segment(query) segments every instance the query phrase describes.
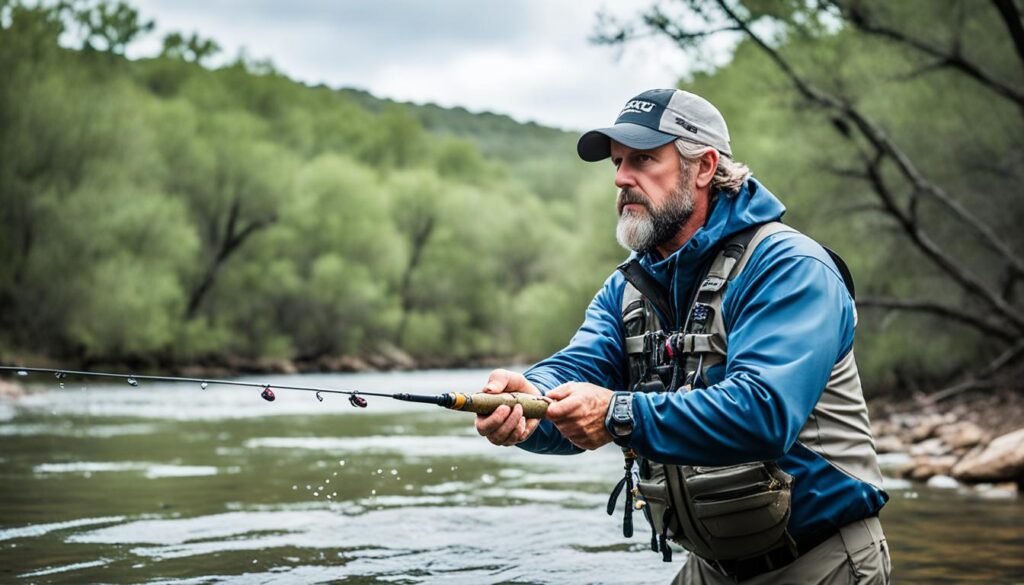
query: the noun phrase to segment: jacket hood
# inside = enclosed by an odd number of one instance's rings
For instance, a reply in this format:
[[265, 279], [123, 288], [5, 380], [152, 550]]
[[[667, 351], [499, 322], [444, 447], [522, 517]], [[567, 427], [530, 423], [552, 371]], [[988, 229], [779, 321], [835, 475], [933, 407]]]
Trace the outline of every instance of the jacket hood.
[[[786, 209], [782, 202], [752, 176], [734, 196], [719, 195], [707, 221], [682, 247], [664, 259], [658, 259], [649, 253], [640, 257], [641, 265], [668, 288], [677, 292], [679, 288], [688, 289], [693, 281], [698, 277], [697, 273], [715, 250], [731, 236], [749, 227], [781, 218]], [[672, 286], [672, 280], [683, 286]], [[676, 301], [678, 307], [678, 295]]]

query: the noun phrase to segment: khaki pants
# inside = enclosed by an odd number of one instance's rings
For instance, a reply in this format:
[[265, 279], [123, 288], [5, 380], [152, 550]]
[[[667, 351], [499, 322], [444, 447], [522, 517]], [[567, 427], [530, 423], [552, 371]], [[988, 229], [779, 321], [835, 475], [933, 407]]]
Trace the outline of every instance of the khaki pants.
[[[891, 568], [888, 549], [878, 518], [869, 518], [846, 525], [836, 534], [783, 568], [762, 574], [741, 583], [745, 585], [791, 584], [796, 585], [889, 585]], [[712, 585], [737, 583], [734, 579], [723, 575], [706, 562], [691, 554], [689, 559], [675, 579], [674, 585]]]

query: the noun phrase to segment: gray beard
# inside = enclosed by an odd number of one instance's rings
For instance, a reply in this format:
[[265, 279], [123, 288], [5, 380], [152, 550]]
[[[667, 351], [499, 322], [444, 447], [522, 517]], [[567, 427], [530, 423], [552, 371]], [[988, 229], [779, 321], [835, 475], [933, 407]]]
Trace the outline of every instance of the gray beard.
[[629, 190], [619, 191], [618, 204], [637, 203], [643, 207], [644, 211], [624, 210], [619, 218], [616, 230], [616, 238], [619, 244], [625, 248], [642, 254], [650, 252], [675, 237], [681, 227], [692, 215], [694, 207], [694, 194], [687, 190], [682, 181], [670, 193], [668, 199], [663, 207], [655, 208], [646, 197], [635, 191]]

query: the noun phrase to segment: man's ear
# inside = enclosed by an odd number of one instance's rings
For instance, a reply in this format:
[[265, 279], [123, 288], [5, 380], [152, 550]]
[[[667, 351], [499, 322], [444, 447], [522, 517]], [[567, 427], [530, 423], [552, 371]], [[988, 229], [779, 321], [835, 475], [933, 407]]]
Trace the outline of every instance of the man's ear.
[[718, 151], [712, 148], [708, 148], [698, 159], [698, 164], [697, 173], [695, 177], [695, 183], [696, 187], [702, 189], [709, 186], [717, 169], [719, 157]]

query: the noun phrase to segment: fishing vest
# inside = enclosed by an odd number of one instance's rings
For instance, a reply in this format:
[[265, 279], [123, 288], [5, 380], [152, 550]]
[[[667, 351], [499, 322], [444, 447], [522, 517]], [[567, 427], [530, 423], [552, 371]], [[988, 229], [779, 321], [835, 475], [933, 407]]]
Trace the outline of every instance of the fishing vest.
[[[624, 448], [626, 474], [613, 491], [608, 508], [611, 515], [619, 492], [626, 487], [626, 516], [623, 523], [624, 533], [632, 534], [631, 509], [641, 509], [652, 529], [651, 550], [660, 551], [665, 561], [672, 560], [667, 540], [671, 540], [700, 557], [717, 562], [749, 558], [786, 546], [796, 554], [796, 544], [787, 531], [793, 478], [772, 461], [759, 461], [719, 467], [659, 464], [639, 457], [630, 449]], [[694, 295], [683, 324], [663, 324], [660, 316], [675, 319], [668, 292], [634, 259], [618, 267], [627, 280], [621, 306], [628, 363], [629, 390], [636, 392], [704, 391], [709, 368], [726, 363], [728, 335], [722, 314], [723, 297], [730, 282], [743, 271], [754, 249], [770, 234], [797, 231], [776, 221], [746, 229], [728, 240], [713, 260]], [[879, 486], [881, 482], [857, 368], [851, 351], [834, 366], [823, 394], [797, 439], [823, 455], [831, 442], [842, 442], [838, 457], [829, 455], [829, 462], [855, 477]], [[843, 260], [828, 248], [852, 297], [854, 290], [851, 276]], [[821, 433], [822, 423], [831, 430]]]

